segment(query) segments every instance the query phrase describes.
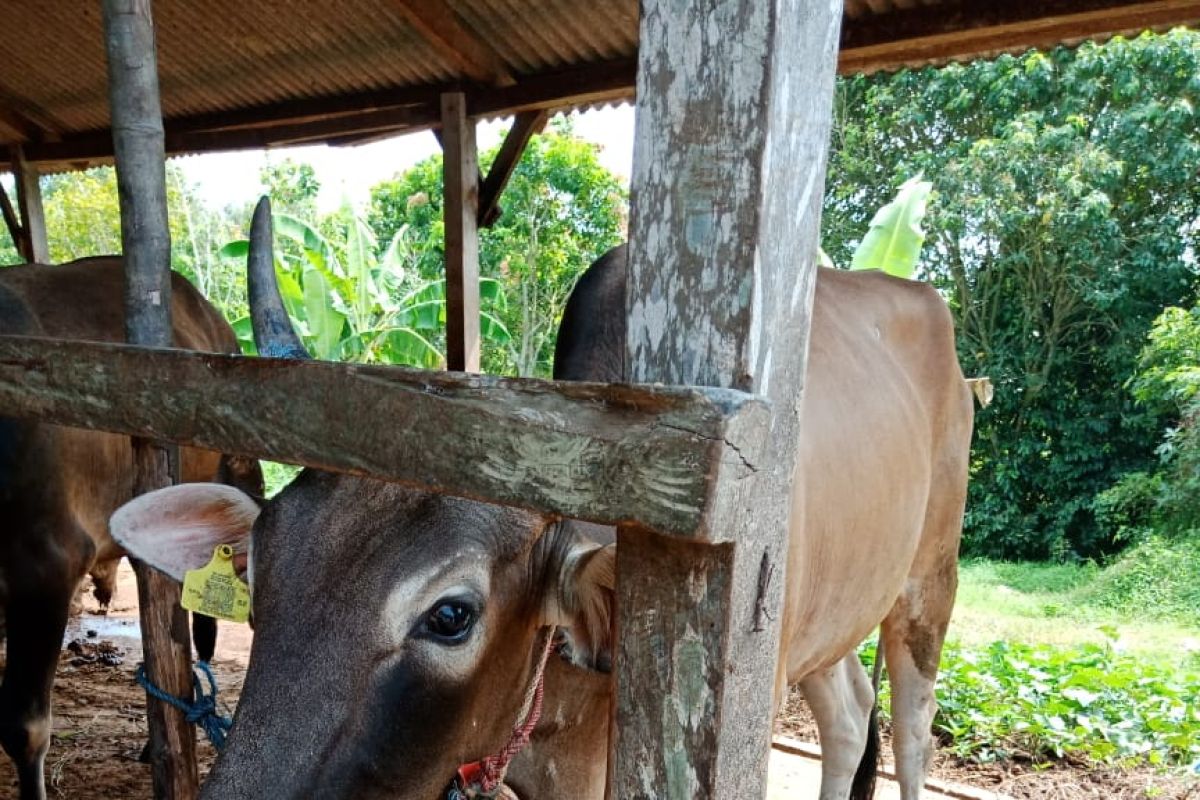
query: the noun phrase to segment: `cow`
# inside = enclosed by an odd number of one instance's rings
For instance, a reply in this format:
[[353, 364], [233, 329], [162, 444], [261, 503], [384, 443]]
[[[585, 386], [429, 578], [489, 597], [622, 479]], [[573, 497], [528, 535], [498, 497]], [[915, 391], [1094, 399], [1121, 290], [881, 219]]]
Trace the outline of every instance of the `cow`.
[[[129, 437], [0, 417], [0, 605], [8, 644], [0, 696], [0, 743], [15, 763], [22, 800], [44, 799], [43, 763], [50, 741], [52, 688], [67, 617], [84, 575], [92, 575], [96, 600], [107, 606], [114, 590], [117, 562], [126, 552], [109, 536], [109, 516], [132, 495], [134, 468]], [[0, 269], [0, 334], [108, 341], [124, 339], [124, 272], [120, 257], [96, 257], [59, 265], [28, 264]], [[236, 336], [222, 317], [182, 276], [172, 275], [173, 338], [175, 346], [213, 352], [238, 352]], [[191, 481], [221, 480], [241, 486], [250, 494], [261, 493], [261, 475], [256, 461], [223, 457], [213, 452], [184, 448], [180, 453], [181, 478]], [[211, 659], [216, 621], [196, 616], [193, 623], [198, 651]]]
[[[532, 722], [553, 628], [568, 628], [583, 663], [600, 664], [614, 608], [615, 545], [595, 542], [576, 525], [526, 512], [368, 479], [307, 470], [264, 507], [226, 487], [197, 485], [159, 490], [136, 499], [113, 516], [114, 536], [133, 552], [176, 578], [205, 560], [216, 542], [234, 543], [247, 552], [238, 565], [250, 585], [256, 630], [249, 667], [230, 737], [205, 786], [205, 798], [443, 798], [482, 765], [501, 765]], [[792, 511], [781, 649], [773, 696], [779, 704], [789, 681], [798, 682], [816, 717], [825, 752], [821, 798], [865, 798], [874, 775], [873, 692], [854, 649], [879, 624], [892, 682], [896, 768], [905, 800], [918, 797], [930, 749], [934, 678], [954, 596], [973, 407], [957, 361], [950, 312], [932, 288], [882, 275], [822, 270], [818, 278]], [[610, 368], [562, 369], [560, 377], [620, 377], [617, 359], [623, 348], [623, 249], [602, 258], [581, 281], [608, 288], [597, 309], [577, 290], [566, 312], [612, 323], [598, 328], [607, 340], [562, 345], [564, 360], [604, 350]], [[251, 305], [261, 352], [297, 353], [299, 346], [274, 288]], [[249, 280], [273, 285], [268, 206], [262, 202], [252, 224]], [[588, 776], [564, 775], [558, 793], [593, 798], [603, 787], [595, 769]], [[574, 698], [547, 696], [546, 708], [572, 708]], [[569, 747], [601, 752], [585, 734]]]

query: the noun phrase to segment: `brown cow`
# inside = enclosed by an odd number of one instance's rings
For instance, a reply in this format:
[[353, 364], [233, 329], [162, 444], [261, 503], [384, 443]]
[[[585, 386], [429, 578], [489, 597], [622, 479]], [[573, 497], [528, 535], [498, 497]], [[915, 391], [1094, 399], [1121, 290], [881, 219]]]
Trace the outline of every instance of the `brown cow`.
[[[307, 470], [259, 513], [256, 504], [224, 487], [177, 487], [142, 496], [113, 517], [114, 536], [139, 555], [142, 542], [159, 542], [146, 559], [177, 576], [206, 557], [214, 541], [250, 541], [246, 565], [257, 626], [250, 664], [231, 737], [204, 790], [208, 798], [442, 798], [458, 767], [501, 752], [525, 713], [550, 626], [570, 626], [583, 644], [602, 647], [612, 609], [613, 547], [599, 547], [568, 525], [527, 513], [366, 479]], [[931, 288], [874, 274], [822, 272], [818, 281], [800, 462], [797, 472], [782, 647], [775, 696], [780, 701], [789, 678], [799, 682], [817, 718], [826, 752], [821, 798], [866, 797], [863, 777], [874, 777], [873, 757], [864, 757], [874, 701], [854, 648], [881, 622], [893, 686], [897, 767], [906, 800], [918, 796], [929, 748], [935, 671], [953, 600], [972, 417], [971, 399], [956, 361], [951, 321], [945, 305]], [[255, 281], [273, 281], [265, 204], [260, 204], [252, 237], [251, 275]], [[596, 797], [593, 774], [565, 776], [557, 794]], [[294, 335], [281, 345], [265, 340], [259, 346], [295, 348]], [[182, 531], [192, 544], [169, 545]], [[550, 696], [546, 707], [572, 707]], [[606, 261], [621, 272], [619, 252]], [[283, 312], [274, 294], [273, 319]]]
[[[131, 496], [134, 475], [129, 437], [39, 424], [0, 417], [0, 605], [6, 625], [7, 655], [0, 695], [0, 742], [16, 764], [22, 800], [44, 799], [43, 762], [50, 740], [51, 692], [69, 606], [84, 574], [93, 575], [97, 600], [106, 605], [113, 592], [116, 566], [124, 551], [109, 536], [108, 519]], [[0, 333], [118, 342], [124, 339], [123, 267], [120, 257], [83, 259], [59, 266], [31, 264], [0, 269]], [[217, 311], [183, 278], [174, 274], [172, 308], [175, 346], [213, 352], [237, 352], [238, 346], [232, 330]], [[183, 480], [200, 481], [225, 480], [262, 492], [257, 463], [186, 448], [180, 453]], [[212, 649], [197, 636], [198, 647]], [[215, 636], [215, 627], [209, 627], [206, 636]]]

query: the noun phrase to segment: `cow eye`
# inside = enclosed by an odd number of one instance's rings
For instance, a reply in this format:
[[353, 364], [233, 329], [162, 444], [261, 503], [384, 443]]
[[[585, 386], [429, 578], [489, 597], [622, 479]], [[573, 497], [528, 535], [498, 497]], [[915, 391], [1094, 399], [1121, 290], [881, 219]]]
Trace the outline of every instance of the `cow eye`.
[[429, 611], [424, 622], [424, 628], [432, 636], [450, 643], [456, 644], [465, 640], [475, 622], [476, 612], [471, 606], [461, 601], [441, 601]]

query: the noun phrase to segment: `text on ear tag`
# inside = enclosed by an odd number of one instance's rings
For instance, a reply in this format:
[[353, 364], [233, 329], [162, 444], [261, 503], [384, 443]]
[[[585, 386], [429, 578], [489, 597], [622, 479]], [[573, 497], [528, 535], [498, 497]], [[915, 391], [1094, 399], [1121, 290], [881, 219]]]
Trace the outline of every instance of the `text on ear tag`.
[[247, 622], [250, 610], [250, 596], [248, 586], [237, 576], [233, 562], [233, 550], [228, 544], [217, 545], [209, 563], [201, 568], [187, 571], [184, 577], [181, 602], [182, 608], [215, 618], [236, 622]]

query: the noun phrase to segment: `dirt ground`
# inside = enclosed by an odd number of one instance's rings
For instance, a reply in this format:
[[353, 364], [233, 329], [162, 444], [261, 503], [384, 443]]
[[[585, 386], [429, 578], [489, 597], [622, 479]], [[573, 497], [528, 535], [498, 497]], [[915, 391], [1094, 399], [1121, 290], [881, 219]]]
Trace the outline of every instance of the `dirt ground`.
[[[53, 740], [45, 765], [48, 797], [86, 800], [105, 798], [152, 798], [150, 767], [137, 761], [146, 740], [144, 693], [134, 680], [134, 671], [141, 658], [134, 575], [125, 562], [120, 569], [117, 592], [106, 616], [99, 615], [99, 608], [89, 594], [84, 597], [84, 614], [69, 623], [58, 665], [53, 704], [54, 711]], [[221, 624], [218, 639], [218, 653], [213, 665], [219, 688], [218, 701], [230, 715], [240, 691], [252, 635], [246, 625]], [[16, 777], [10, 760], [0, 753], [0, 797], [17, 797]], [[196, 747], [202, 775], [207, 773], [216, 753], [201, 733]]]
[[[116, 597], [108, 615], [99, 617], [94, 603], [86, 597], [85, 614], [70, 624], [59, 663], [54, 698], [54, 736], [46, 767], [50, 798], [151, 798], [150, 767], [137, 761], [145, 740], [144, 695], [132, 677], [141, 655], [137, 627], [136, 592], [131, 571], [123, 564]], [[1100, 770], [1077, 764], [1061, 764], [1044, 770], [1028, 763], [1011, 762], [997, 765], [979, 765], [960, 762], [945, 753], [937, 753], [930, 775], [940, 780], [967, 785], [1025, 800], [1130, 800], [1148, 798], [1167, 800], [1200, 800], [1200, 781], [1164, 775], [1149, 768], [1133, 770]], [[222, 624], [214, 666], [220, 689], [220, 702], [231, 714], [241, 688], [251, 637], [248, 626]], [[796, 691], [776, 725], [777, 733], [807, 742], [816, 742], [815, 727]], [[16, 782], [10, 760], [0, 754], [0, 796], [16, 797]], [[202, 776], [208, 770], [216, 753], [201, 735], [197, 748]], [[884, 729], [885, 760], [890, 760], [890, 739]]]

